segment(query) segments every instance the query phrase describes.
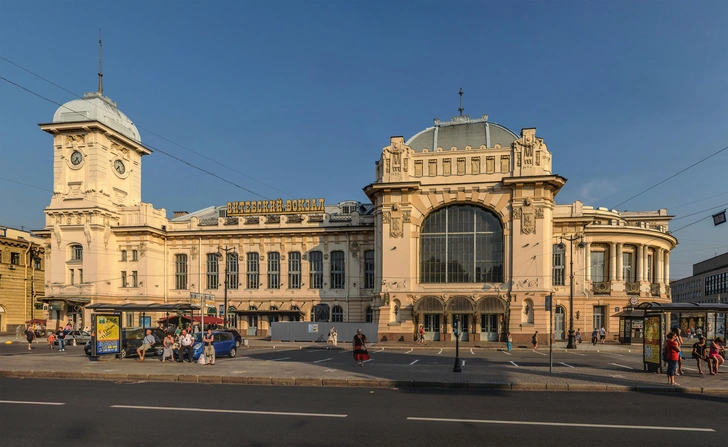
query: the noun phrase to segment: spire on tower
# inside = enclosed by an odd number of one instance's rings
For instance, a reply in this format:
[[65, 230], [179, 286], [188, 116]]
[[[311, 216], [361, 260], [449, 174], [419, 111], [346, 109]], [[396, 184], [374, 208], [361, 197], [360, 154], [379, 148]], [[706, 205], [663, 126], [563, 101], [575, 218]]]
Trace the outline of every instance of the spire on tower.
[[461, 116], [463, 116], [463, 113], [464, 109], [462, 105], [462, 97], [464, 93], [462, 88], [460, 88], [459, 91], [460, 101], [459, 114]]
[[99, 94], [103, 95], [103, 85], [102, 80], [103, 76], [102, 65], [102, 46], [101, 29], [99, 29], [99, 70], [98, 74], [99, 78], [98, 91]]

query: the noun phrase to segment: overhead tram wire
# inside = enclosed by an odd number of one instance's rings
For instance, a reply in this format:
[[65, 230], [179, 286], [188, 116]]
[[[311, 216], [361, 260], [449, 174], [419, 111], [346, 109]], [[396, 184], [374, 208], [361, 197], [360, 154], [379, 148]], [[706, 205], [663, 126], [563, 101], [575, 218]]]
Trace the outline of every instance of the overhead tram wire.
[[[256, 192], [237, 184], [218, 175], [203, 168], [197, 166], [163, 150], [151, 145], [145, 145], [147, 146], [155, 151], [165, 155], [180, 162], [209, 175], [238, 188], [263, 199], [269, 200], [271, 199]], [[76, 113], [79, 113], [66, 106], [33, 91], [0, 75], [0, 79], [25, 91], [35, 96], [58, 106]]]
[[[212, 158], [161, 135], [151, 130], [135, 124], [137, 128], [142, 130], [149, 134], [153, 135], [167, 142], [177, 146], [213, 163], [229, 170], [243, 176], [268, 188], [290, 197], [295, 197], [289, 193], [264, 182], [216, 160]], [[0, 59], [1, 59], [42, 80], [70, 94], [79, 99], [83, 99], [83, 97], [72, 91], [14, 62], [0, 55]], [[99, 107], [94, 104], [93, 103], [94, 107]]]

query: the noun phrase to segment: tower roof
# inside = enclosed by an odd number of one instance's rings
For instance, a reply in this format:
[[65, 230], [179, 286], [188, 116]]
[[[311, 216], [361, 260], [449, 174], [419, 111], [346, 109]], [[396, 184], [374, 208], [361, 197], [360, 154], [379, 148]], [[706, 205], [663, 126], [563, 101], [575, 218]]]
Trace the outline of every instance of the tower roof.
[[61, 106], [55, 113], [53, 119], [53, 123], [97, 121], [117, 131], [127, 137], [141, 143], [140, 135], [138, 130], [131, 120], [122, 112], [118, 108], [116, 104], [109, 98], [99, 93], [95, 92], [85, 94], [83, 98], [70, 101]]

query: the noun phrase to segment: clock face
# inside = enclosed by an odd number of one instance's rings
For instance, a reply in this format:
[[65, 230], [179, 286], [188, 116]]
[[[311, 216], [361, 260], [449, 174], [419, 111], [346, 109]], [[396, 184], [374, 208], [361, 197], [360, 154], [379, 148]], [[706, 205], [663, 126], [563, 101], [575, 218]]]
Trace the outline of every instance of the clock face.
[[637, 305], [639, 301], [637, 297], [631, 297], [630, 300], [630, 304], [635, 305]]
[[82, 153], [78, 151], [74, 151], [71, 155], [70, 159], [72, 164], [76, 166], [80, 164], [83, 160], [83, 155]]
[[123, 175], [125, 172], [125, 167], [124, 163], [120, 160], [119, 161], [118, 159], [114, 161], [114, 169], [121, 175]]

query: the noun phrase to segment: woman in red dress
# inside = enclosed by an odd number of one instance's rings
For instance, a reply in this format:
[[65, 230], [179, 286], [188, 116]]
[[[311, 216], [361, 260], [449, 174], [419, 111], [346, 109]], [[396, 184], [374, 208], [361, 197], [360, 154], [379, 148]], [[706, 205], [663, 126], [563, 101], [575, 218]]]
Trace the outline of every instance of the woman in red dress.
[[353, 341], [354, 354], [355, 366], [363, 366], [364, 362], [370, 359], [367, 349], [366, 343], [367, 339], [360, 329], [358, 329]]

